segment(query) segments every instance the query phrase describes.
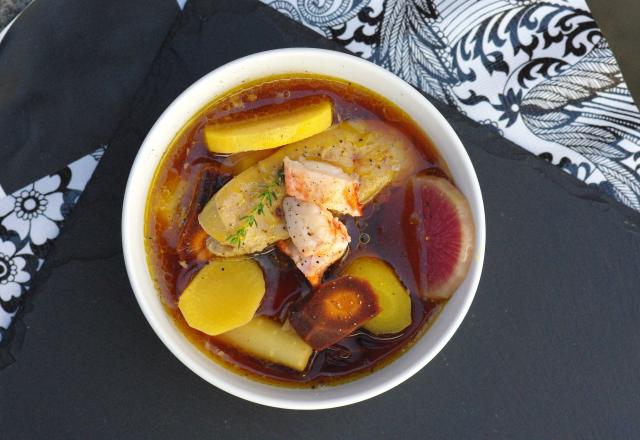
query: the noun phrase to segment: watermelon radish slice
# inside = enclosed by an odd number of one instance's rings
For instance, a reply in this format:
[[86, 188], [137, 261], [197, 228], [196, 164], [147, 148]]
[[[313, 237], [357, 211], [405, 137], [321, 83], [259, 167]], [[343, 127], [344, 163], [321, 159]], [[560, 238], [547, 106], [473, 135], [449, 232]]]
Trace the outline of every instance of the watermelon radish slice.
[[445, 178], [428, 175], [414, 177], [413, 183], [414, 217], [415, 237], [418, 242], [418, 277], [421, 297], [425, 300], [446, 300], [451, 296], [466, 277], [472, 259], [475, 236], [475, 229], [471, 210], [468, 202], [462, 193]]

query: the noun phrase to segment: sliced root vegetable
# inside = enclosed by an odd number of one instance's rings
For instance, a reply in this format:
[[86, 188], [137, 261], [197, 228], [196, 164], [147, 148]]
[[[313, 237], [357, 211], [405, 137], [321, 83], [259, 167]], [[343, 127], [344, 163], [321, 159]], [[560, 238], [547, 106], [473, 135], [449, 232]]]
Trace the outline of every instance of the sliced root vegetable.
[[238, 258], [243, 257], [250, 258], [237, 248], [238, 247], [223, 244], [211, 236], [207, 236], [205, 243], [206, 243], [206, 249], [213, 255], [218, 257], [229, 258], [233, 257]]
[[317, 134], [331, 127], [333, 116], [332, 103], [326, 99], [310, 101], [307, 99], [304, 105], [291, 101], [281, 105], [274, 105], [272, 110], [262, 114], [258, 111], [257, 116], [230, 122], [214, 123], [205, 127], [205, 138], [209, 150], [216, 153], [227, 154], [247, 151], [271, 149], [302, 140]]
[[176, 249], [181, 259], [185, 260], [194, 258], [201, 262], [207, 261], [214, 256], [207, 246], [207, 241], [208, 235], [200, 225], [198, 219], [199, 213], [215, 192], [219, 189], [229, 180], [230, 176], [226, 173], [217, 165], [206, 165], [199, 174], [198, 183], [192, 196], [184, 220], [184, 225], [178, 239]]
[[261, 359], [291, 368], [297, 371], [304, 371], [313, 352], [312, 348], [306, 343], [291, 329], [287, 329], [275, 322], [265, 317], [255, 317], [249, 323], [228, 332], [218, 335], [216, 339], [243, 352]]
[[417, 239], [421, 250], [418, 271], [426, 271], [426, 286], [421, 286], [421, 295], [422, 299], [441, 300], [449, 299], [467, 275], [473, 255], [475, 236], [475, 229], [472, 213], [468, 202], [464, 196], [454, 185], [444, 178], [432, 176], [418, 176], [413, 179], [414, 212], [417, 222], [413, 226], [418, 230]]
[[166, 186], [160, 191], [154, 193], [152, 203], [157, 206], [157, 211], [161, 220], [170, 225], [181, 224], [186, 214], [180, 207], [182, 199], [185, 195], [188, 186], [186, 181], [177, 177], [172, 178], [167, 178]]
[[[272, 165], [278, 165], [272, 163], [272, 155], [236, 176], [210, 199], [198, 217], [199, 223], [205, 231], [223, 245], [230, 245], [236, 247], [240, 253], [245, 254], [259, 252], [276, 241], [286, 239], [288, 235], [283, 218], [279, 213], [284, 193], [284, 183], [279, 187], [273, 187], [273, 193], [275, 197], [270, 205], [264, 203], [259, 195], [270, 185], [278, 180], [278, 166], [263, 167], [262, 164], [268, 163]], [[246, 235], [240, 244], [229, 242], [229, 237], [235, 235], [240, 230], [246, 230]], [[248, 227], [246, 220], [247, 216], [252, 216], [256, 221], [256, 225]], [[253, 213], [258, 204], [263, 206], [262, 214], [254, 215]]]
[[322, 350], [348, 336], [355, 330], [380, 313], [380, 308], [377, 297], [368, 282], [349, 276], [345, 276], [321, 285], [318, 289], [297, 303], [293, 305], [289, 317], [289, 323], [303, 339], [315, 350]]
[[217, 335], [241, 326], [249, 322], [253, 317], [265, 293], [265, 285], [263, 273], [260, 267], [254, 260], [247, 259], [241, 260], [221, 259], [212, 261], [201, 269], [180, 296], [178, 306], [189, 326], [209, 335]]
[[205, 262], [213, 258], [214, 254], [207, 245], [207, 242], [210, 237], [208, 235], [200, 226], [196, 221], [195, 223], [187, 221], [186, 226], [180, 236], [177, 248], [178, 254], [183, 261], [194, 258], [199, 262]]
[[228, 245], [226, 238], [229, 234], [220, 216], [214, 195], [198, 215], [198, 221], [201, 227], [212, 237], [222, 245]]
[[412, 323], [411, 308], [411, 298], [409, 293], [398, 278], [392, 267], [380, 259], [372, 257], [360, 257], [350, 263], [342, 273], [346, 275], [350, 275], [368, 281], [378, 298], [381, 310], [378, 315], [363, 325], [365, 329], [377, 335], [397, 333], [403, 330]]

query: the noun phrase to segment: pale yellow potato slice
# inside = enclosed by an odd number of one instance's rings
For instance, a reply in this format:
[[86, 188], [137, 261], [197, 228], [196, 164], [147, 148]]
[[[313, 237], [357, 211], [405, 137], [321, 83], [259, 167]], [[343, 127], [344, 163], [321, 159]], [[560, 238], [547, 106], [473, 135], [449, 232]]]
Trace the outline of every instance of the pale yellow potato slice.
[[253, 317], [265, 293], [265, 284], [262, 270], [254, 260], [248, 259], [239, 260], [227, 259], [219, 259], [210, 262], [200, 270], [180, 296], [178, 306], [189, 326], [209, 335], [217, 335], [247, 324]]
[[210, 151], [222, 154], [228, 154], [249, 151], [271, 149], [295, 142], [315, 135], [327, 129], [331, 126], [333, 118], [332, 103], [327, 100], [320, 100], [303, 106], [293, 107], [283, 106], [282, 110], [238, 121], [218, 123], [206, 126], [204, 132], [207, 145]]
[[256, 317], [247, 324], [243, 326], [217, 336], [217, 339], [243, 352], [261, 359], [291, 368], [298, 371], [304, 371], [313, 351], [311, 347], [305, 342], [291, 329], [286, 329], [281, 325], [265, 317]]

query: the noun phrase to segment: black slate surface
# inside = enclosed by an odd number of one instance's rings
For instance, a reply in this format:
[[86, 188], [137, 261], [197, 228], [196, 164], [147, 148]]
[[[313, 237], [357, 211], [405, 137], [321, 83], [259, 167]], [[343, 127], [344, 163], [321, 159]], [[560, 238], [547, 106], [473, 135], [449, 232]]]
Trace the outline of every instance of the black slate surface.
[[435, 439], [498, 438], [640, 438], [640, 331], [640, 215], [608, 201], [567, 175], [447, 108], [439, 107], [465, 143], [481, 181], [487, 215], [487, 243], [485, 267], [477, 296], [463, 325], [442, 352], [414, 378], [381, 396], [347, 408], [313, 412], [285, 411], [258, 406], [233, 397], [205, 383], [174, 358], [153, 333], [140, 312], [127, 281], [119, 243], [121, 204], [128, 168], [144, 135], [166, 105], [194, 80], [212, 68], [238, 56], [270, 48], [293, 46], [332, 47], [328, 41], [254, 2], [196, 2], [174, 28], [125, 119], [117, 131], [99, 169], [60, 238], [35, 289], [31, 311], [22, 318], [28, 329], [15, 364], [0, 372], [0, 430], [2, 438], [318, 438], [431, 438]]
[[0, 43], [0, 159], [0, 185], [8, 194], [60, 168], [107, 143], [127, 110], [139, 84], [143, 79], [178, 11], [176, 0], [91, 0], [91, 15], [87, 17], [87, 3], [74, 0], [40, 1], [25, 9], [18, 23]]
[[619, 64], [629, 89], [636, 102], [640, 102], [640, 53], [638, 49], [638, 20], [640, 20], [640, 3], [636, 0], [586, 0], [597, 22], [610, 44]]

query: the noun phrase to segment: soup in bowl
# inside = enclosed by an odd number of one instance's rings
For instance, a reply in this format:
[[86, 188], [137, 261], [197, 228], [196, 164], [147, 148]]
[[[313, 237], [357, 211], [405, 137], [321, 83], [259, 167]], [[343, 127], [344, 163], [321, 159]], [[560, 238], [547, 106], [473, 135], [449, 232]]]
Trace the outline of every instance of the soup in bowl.
[[450, 338], [470, 306], [480, 276], [484, 247], [484, 215], [478, 181], [463, 146], [441, 115], [415, 90], [383, 69], [352, 56], [315, 49], [285, 49], [253, 55], [228, 64], [205, 76], [176, 99], [155, 124], [140, 150], [129, 179], [123, 213], [123, 244], [128, 273], [140, 306], [157, 334], [181, 361], [209, 382], [242, 398], [268, 405], [298, 409], [328, 408], [357, 402], [385, 391], [409, 377], [430, 360]]

